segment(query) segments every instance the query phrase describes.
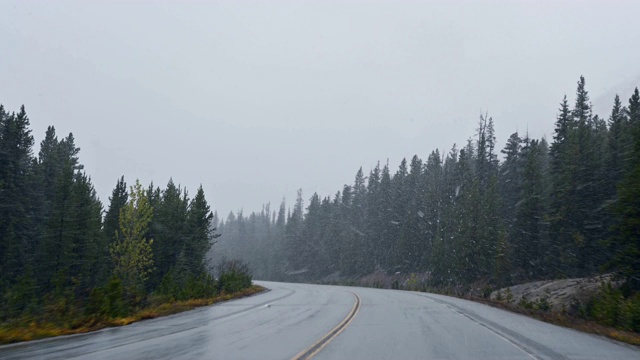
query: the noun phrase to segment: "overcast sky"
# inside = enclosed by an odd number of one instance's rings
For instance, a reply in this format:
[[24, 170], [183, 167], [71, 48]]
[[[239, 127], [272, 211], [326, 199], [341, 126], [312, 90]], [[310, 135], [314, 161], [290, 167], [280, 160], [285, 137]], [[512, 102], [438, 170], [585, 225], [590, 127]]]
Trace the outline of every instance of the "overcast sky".
[[626, 104], [632, 88], [640, 85], [640, 1], [497, 1], [485, 2], [439, 1], [335, 1], [118, 2], [4, 1], [0, 2], [0, 103], [13, 112], [25, 103], [37, 145], [43, 138], [47, 125], [54, 125], [60, 137], [72, 131], [81, 150], [80, 157], [105, 206], [117, 179], [123, 174], [130, 185], [137, 177], [146, 185], [152, 180], [163, 189], [170, 177], [190, 190], [191, 195], [201, 183], [211, 205], [224, 217], [230, 210], [256, 211], [269, 200], [276, 209], [284, 195], [293, 204], [296, 189], [303, 188], [305, 200], [315, 191], [324, 196], [333, 194], [346, 183], [351, 183], [360, 165], [368, 172], [377, 161], [389, 162], [394, 173], [401, 159], [416, 154], [425, 159], [435, 147], [447, 153], [454, 143], [463, 144], [475, 131], [479, 114], [486, 111], [495, 120], [499, 149], [513, 131], [528, 132], [533, 137], [551, 136], [559, 102], [566, 93], [572, 102], [578, 76], [584, 75], [597, 113], [607, 116], [615, 92], [619, 92]]

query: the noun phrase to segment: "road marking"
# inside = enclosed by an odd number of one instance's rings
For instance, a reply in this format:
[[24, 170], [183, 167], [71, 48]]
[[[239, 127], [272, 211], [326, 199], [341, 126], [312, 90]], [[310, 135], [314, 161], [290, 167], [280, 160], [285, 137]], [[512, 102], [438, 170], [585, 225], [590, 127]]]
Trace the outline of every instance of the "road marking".
[[520, 344], [508, 338], [497, 331], [473, 318], [457, 310], [453, 310], [474, 322], [483, 327], [491, 332], [495, 335], [499, 337], [525, 353], [530, 357], [535, 360], [543, 360], [536, 356], [532, 351]]
[[294, 356], [291, 360], [307, 360], [311, 359], [316, 355], [345, 329], [354, 319], [359, 311], [361, 302], [359, 296], [352, 292], [355, 298], [355, 302], [351, 310], [347, 315], [340, 323], [311, 346]]
[[526, 340], [518, 340], [518, 336], [511, 333], [512, 331], [475, 314], [471, 315], [464, 312], [463, 309], [457, 306], [424, 294], [414, 293], [415, 295], [432, 300], [437, 303], [444, 305], [463, 316], [483, 327], [525, 353], [534, 360], [539, 360], [543, 359], [536, 354], [542, 352], [548, 357], [556, 359], [568, 359], [567, 357], [543, 345], [523, 336], [522, 337]]

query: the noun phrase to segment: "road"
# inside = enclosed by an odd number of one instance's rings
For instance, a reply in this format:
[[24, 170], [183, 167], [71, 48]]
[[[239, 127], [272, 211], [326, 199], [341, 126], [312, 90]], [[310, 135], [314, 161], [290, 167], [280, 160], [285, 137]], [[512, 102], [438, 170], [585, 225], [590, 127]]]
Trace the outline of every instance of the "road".
[[106, 329], [93, 333], [62, 337], [0, 347], [0, 359], [298, 359], [314, 354], [314, 359], [486, 359], [640, 359], [639, 348], [619, 344], [600, 337], [563, 328], [473, 302], [431, 294], [374, 289], [265, 282], [257, 282], [271, 290], [262, 294], [162, 318], [144, 321], [123, 327]]

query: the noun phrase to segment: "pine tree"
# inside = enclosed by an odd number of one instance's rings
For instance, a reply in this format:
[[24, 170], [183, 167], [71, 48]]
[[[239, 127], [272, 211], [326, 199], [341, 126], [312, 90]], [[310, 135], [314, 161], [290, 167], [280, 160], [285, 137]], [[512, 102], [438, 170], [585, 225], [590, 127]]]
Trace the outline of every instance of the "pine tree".
[[619, 96], [616, 94], [614, 101], [614, 105], [608, 120], [608, 125], [609, 129], [607, 142], [608, 148], [607, 171], [608, 177], [607, 192], [610, 199], [614, 197], [617, 186], [622, 178], [625, 161], [627, 157], [627, 153], [630, 149], [630, 141], [628, 120], [626, 114], [626, 108], [622, 106]]
[[453, 278], [459, 283], [472, 282], [481, 275], [480, 260], [480, 235], [478, 231], [478, 223], [480, 210], [480, 196], [478, 190], [478, 180], [475, 167], [476, 163], [474, 144], [469, 140], [466, 147], [460, 151], [458, 166], [459, 185], [455, 211], [456, 223], [451, 230], [452, 242], [452, 262]]
[[286, 224], [286, 228], [288, 272], [294, 274], [308, 272], [308, 263], [305, 263], [300, 255], [300, 251], [302, 251], [304, 246], [304, 240], [302, 237], [303, 225], [304, 227], [303, 220], [304, 202], [302, 198], [302, 189], [299, 189], [293, 211]]
[[578, 86], [576, 97], [576, 103], [572, 112], [574, 121], [577, 125], [576, 131], [575, 156], [574, 160], [577, 164], [574, 175], [576, 180], [576, 185], [573, 202], [575, 206], [569, 216], [573, 217], [574, 228], [571, 237], [572, 243], [569, 250], [575, 253], [575, 260], [569, 265], [575, 275], [581, 276], [593, 274], [606, 260], [607, 255], [599, 244], [603, 239], [603, 230], [608, 227], [604, 202], [603, 189], [607, 188], [604, 172], [604, 154], [606, 157], [606, 125], [596, 116], [592, 115], [588, 94], [585, 88], [585, 79], [581, 76]]
[[190, 236], [188, 240], [184, 245], [184, 252], [188, 270], [191, 274], [200, 275], [205, 273], [206, 255], [213, 244], [215, 240], [220, 235], [215, 233], [216, 228], [212, 228], [213, 215], [206, 200], [202, 186], [200, 186], [197, 191], [196, 196], [191, 200], [187, 217], [188, 219], [188, 232]]
[[554, 275], [566, 274], [571, 264], [575, 262], [576, 252], [572, 247], [573, 239], [577, 226], [575, 218], [575, 190], [577, 186], [577, 179], [578, 151], [575, 133], [577, 125], [569, 109], [566, 95], [561, 103], [560, 112], [556, 121], [554, 140], [551, 146], [551, 160], [552, 200], [550, 212], [551, 230], [553, 236], [550, 254], [550, 262], [554, 264]]
[[120, 210], [128, 203], [128, 197], [127, 186], [123, 175], [117, 182], [115, 188], [113, 189], [111, 197], [109, 198], [110, 202], [109, 208], [105, 214], [103, 231], [105, 236], [109, 241], [111, 243], [117, 240], [116, 235], [119, 229], [119, 218]]
[[51, 169], [51, 176], [55, 176], [52, 193], [45, 198], [49, 198], [50, 208], [45, 214], [45, 227], [42, 238], [42, 250], [39, 254], [39, 259], [37, 267], [38, 278], [41, 289], [45, 292], [56, 290], [56, 296], [61, 296], [62, 290], [72, 286], [70, 274], [73, 254], [74, 254], [74, 238], [75, 232], [74, 223], [77, 219], [73, 211], [77, 200], [73, 195], [75, 184], [76, 171], [83, 167], [79, 164], [77, 155], [80, 149], [75, 147], [73, 135], [69, 133], [69, 136], [56, 144], [54, 155], [43, 158], [40, 164], [42, 169]]
[[592, 116], [591, 105], [589, 99], [588, 92], [586, 91], [585, 80], [584, 76], [581, 76], [578, 82], [576, 93], [576, 98], [575, 105], [572, 111], [572, 115], [575, 123], [579, 126], [583, 126], [588, 124], [591, 120]]
[[24, 273], [28, 258], [27, 250], [30, 246], [29, 242], [34, 234], [33, 230], [35, 226], [32, 222], [35, 214], [32, 207], [33, 189], [27, 188], [33, 169], [32, 153], [33, 139], [29, 128], [30, 124], [23, 105], [18, 114], [7, 114], [0, 105], [0, 296], [7, 287], [13, 285], [20, 274]]
[[406, 264], [402, 256], [404, 251], [401, 238], [405, 220], [406, 208], [408, 201], [408, 195], [405, 184], [408, 173], [407, 165], [407, 161], [403, 158], [396, 173], [393, 175], [391, 183], [392, 191], [392, 203], [389, 221], [391, 225], [389, 232], [391, 241], [390, 248], [390, 257], [393, 272], [401, 272], [406, 271]]
[[353, 276], [355, 272], [354, 266], [355, 252], [353, 236], [353, 226], [351, 222], [352, 213], [353, 191], [352, 187], [349, 185], [344, 185], [341, 195], [339, 208], [337, 212], [339, 221], [339, 223], [337, 231], [340, 242], [338, 248], [339, 258], [338, 256], [339, 270], [342, 276]]
[[150, 288], [155, 288], [174, 265], [181, 250], [188, 237], [187, 230], [187, 216], [189, 200], [185, 189], [175, 185], [172, 179], [170, 179], [165, 190], [161, 194], [160, 199], [157, 200], [153, 221], [150, 223], [149, 230], [154, 237], [153, 250], [155, 269], [149, 282]]
[[331, 221], [333, 220], [332, 211], [333, 210], [330, 197], [327, 196], [322, 199], [319, 211], [319, 223], [318, 225], [320, 234], [317, 248], [318, 264], [315, 269], [315, 273], [320, 277], [324, 277], [334, 272], [335, 270], [331, 257], [333, 255], [332, 230]]
[[613, 239], [617, 250], [612, 264], [626, 279], [626, 287], [632, 291], [640, 291], [640, 163], [640, 95], [637, 87], [629, 102], [628, 113], [633, 139], [632, 155], [628, 161], [622, 184], [618, 189], [618, 200], [614, 209], [617, 220], [614, 225]]
[[367, 205], [366, 210], [366, 223], [365, 227], [366, 235], [366, 250], [367, 266], [373, 270], [381, 269], [382, 259], [382, 249], [381, 247], [384, 242], [384, 225], [383, 221], [385, 212], [381, 190], [381, 171], [379, 161], [374, 168], [370, 171], [368, 179], [366, 201]]
[[442, 161], [438, 150], [434, 150], [430, 155], [424, 168], [424, 203], [422, 215], [418, 214], [421, 219], [421, 232], [424, 234], [422, 240], [424, 253], [422, 261], [419, 265], [419, 270], [425, 270], [429, 269], [433, 260], [433, 245], [439, 230], [441, 217], [441, 213], [444, 199], [442, 195], [443, 187], [442, 181], [443, 175]]
[[152, 270], [153, 264], [152, 248], [153, 240], [144, 238], [153, 215], [153, 211], [139, 181], [137, 179], [135, 185], [130, 188], [129, 201], [121, 210], [119, 222], [121, 236], [109, 247], [114, 267], [114, 275], [120, 279], [126, 291], [131, 295], [143, 293], [145, 283]]
[[502, 216], [505, 222], [506, 230], [509, 238], [514, 237], [513, 228], [515, 225], [515, 219], [516, 207], [520, 200], [521, 192], [520, 188], [522, 175], [523, 159], [520, 158], [521, 152], [522, 140], [517, 132], [511, 135], [504, 148], [501, 152], [506, 156], [500, 167], [500, 175], [499, 179], [502, 201]]
[[76, 287], [86, 298], [90, 289], [107, 279], [107, 258], [102, 250], [107, 248], [107, 243], [101, 231], [102, 225], [102, 205], [87, 174], [79, 172], [75, 174], [70, 196], [71, 209], [69, 213], [70, 223], [69, 233], [71, 246], [71, 254], [68, 258], [69, 264], [69, 276], [77, 281]]
[[521, 156], [525, 162], [521, 188], [520, 201], [516, 209], [516, 218], [513, 236], [514, 265], [523, 272], [524, 278], [518, 280], [525, 281], [535, 279], [542, 275], [545, 251], [543, 241], [543, 219], [545, 211], [545, 206], [542, 153], [541, 145], [538, 141], [525, 138]]
[[318, 278], [322, 276], [323, 260], [320, 256], [323, 238], [323, 233], [326, 228], [321, 213], [321, 200], [317, 193], [314, 193], [310, 199], [303, 225], [301, 236], [301, 240], [296, 247], [296, 260], [301, 264], [305, 264], [309, 272], [303, 276], [307, 279]]
[[458, 161], [459, 153], [455, 144], [446, 157], [443, 165], [442, 178], [442, 198], [437, 232], [433, 242], [430, 266], [432, 280], [435, 285], [450, 285], [454, 280], [454, 266], [453, 261], [456, 260], [456, 252], [457, 232], [460, 228], [460, 223], [461, 219], [457, 208], [457, 204], [459, 200], [461, 181]]
[[424, 244], [422, 225], [424, 213], [424, 193], [423, 189], [424, 183], [422, 174], [423, 168], [422, 160], [415, 154], [410, 162], [410, 169], [404, 181], [402, 192], [405, 202], [404, 212], [399, 216], [404, 220], [400, 228], [399, 246], [400, 256], [403, 263], [401, 272], [412, 272], [417, 271], [418, 267], [425, 263], [426, 250]]
[[273, 238], [273, 246], [271, 250], [273, 264], [272, 271], [272, 277], [269, 279], [279, 280], [283, 279], [283, 272], [286, 266], [285, 263], [285, 253], [284, 249], [285, 243], [286, 221], [286, 200], [283, 198], [277, 213], [272, 234]]
[[352, 191], [353, 196], [350, 211], [351, 237], [350, 235], [352, 255], [352, 274], [359, 276], [363, 276], [373, 270], [373, 263], [369, 257], [370, 253], [365, 231], [367, 223], [366, 217], [367, 211], [367, 191], [363, 169], [361, 166], [356, 174]]
[[392, 251], [394, 239], [392, 238], [393, 230], [395, 226], [393, 222], [393, 190], [389, 167], [387, 162], [382, 170], [380, 181], [378, 197], [379, 197], [378, 203], [380, 227], [379, 242], [374, 245], [376, 261], [381, 267], [389, 272], [392, 271], [393, 260], [394, 260]]
[[498, 191], [498, 161], [495, 152], [495, 138], [492, 118], [486, 115], [480, 117], [480, 126], [478, 132], [476, 167], [477, 185], [477, 191], [482, 207], [478, 207], [477, 220], [477, 251], [476, 256], [480, 275], [489, 275], [493, 272], [495, 263], [497, 242], [503, 236], [500, 199]]
[[559, 111], [560, 111], [556, 119], [554, 137], [553, 136], [554, 141], [551, 147], [551, 154], [553, 158], [558, 160], [554, 160], [554, 172], [558, 172], [562, 166], [562, 161], [567, 151], [570, 131], [575, 127], [572, 116], [571, 118], [567, 97], [565, 95], [561, 103]]

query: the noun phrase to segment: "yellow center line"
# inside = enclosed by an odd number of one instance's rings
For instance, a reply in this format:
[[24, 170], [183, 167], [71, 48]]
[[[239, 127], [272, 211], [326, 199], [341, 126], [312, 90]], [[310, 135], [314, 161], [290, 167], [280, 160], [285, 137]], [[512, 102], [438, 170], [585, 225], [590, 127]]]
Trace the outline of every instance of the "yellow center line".
[[355, 296], [355, 302], [351, 310], [343, 320], [335, 327], [312, 345], [294, 356], [291, 360], [308, 360], [312, 358], [316, 355], [348, 326], [356, 316], [360, 308], [361, 300], [355, 293], [351, 293]]

